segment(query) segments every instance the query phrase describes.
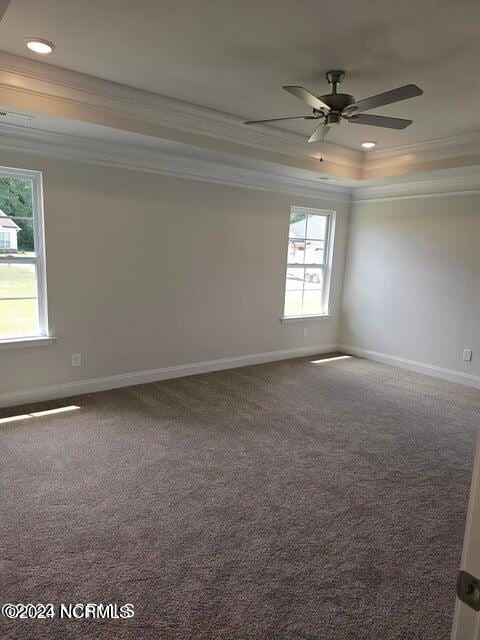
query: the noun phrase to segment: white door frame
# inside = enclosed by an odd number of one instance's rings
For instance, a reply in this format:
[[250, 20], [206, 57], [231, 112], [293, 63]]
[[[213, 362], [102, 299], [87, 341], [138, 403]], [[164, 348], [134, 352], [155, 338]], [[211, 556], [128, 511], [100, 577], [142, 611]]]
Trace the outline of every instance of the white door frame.
[[[477, 442], [476, 453], [471, 486], [465, 533], [461, 564], [461, 569], [467, 571], [476, 578], [480, 578], [480, 433]], [[480, 640], [480, 612], [476, 612], [457, 598], [456, 602], [451, 639], [456, 640]]]

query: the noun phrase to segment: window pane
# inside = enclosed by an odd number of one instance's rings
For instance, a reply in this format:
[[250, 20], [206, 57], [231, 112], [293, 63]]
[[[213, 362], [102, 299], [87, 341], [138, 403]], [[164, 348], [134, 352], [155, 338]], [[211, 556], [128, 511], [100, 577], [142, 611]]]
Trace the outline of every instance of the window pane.
[[302, 239], [305, 238], [306, 222], [307, 215], [305, 213], [295, 212], [291, 212], [290, 219], [289, 238], [298, 238]]
[[304, 268], [302, 267], [299, 268], [295, 267], [288, 267], [286, 277], [286, 290], [303, 290], [304, 278]]
[[307, 268], [305, 274], [305, 290], [319, 289], [323, 289], [323, 273], [324, 273], [322, 268]]
[[297, 315], [301, 315], [302, 311], [302, 291], [286, 291], [285, 300], [285, 306], [284, 313], [286, 316]]
[[33, 336], [39, 334], [38, 314], [38, 305], [37, 300], [0, 300], [0, 338]]
[[27, 257], [35, 255], [34, 242], [34, 232], [33, 219], [23, 218], [11, 218], [0, 213], [0, 256], [11, 255], [19, 255]]
[[313, 215], [308, 216], [306, 237], [310, 239], [325, 239], [326, 235], [327, 221], [327, 217], [323, 215]]
[[32, 183], [31, 179], [13, 177], [9, 176], [0, 176], [0, 253], [34, 252], [33, 230], [33, 214]]
[[289, 239], [287, 263], [292, 263], [303, 264], [305, 256], [305, 240], [295, 240]]
[[36, 270], [35, 265], [27, 264], [22, 264], [4, 263], [0, 262], [0, 298], [33, 297], [37, 297]]
[[316, 264], [324, 264], [324, 241], [315, 241], [307, 240], [304, 253], [305, 255], [305, 263]]
[[7, 176], [0, 176], [0, 209], [8, 216], [33, 217], [32, 192], [32, 180], [28, 178], [24, 178]]
[[302, 313], [306, 315], [313, 314], [318, 314], [322, 313], [322, 290], [305, 290], [303, 298], [303, 306]]

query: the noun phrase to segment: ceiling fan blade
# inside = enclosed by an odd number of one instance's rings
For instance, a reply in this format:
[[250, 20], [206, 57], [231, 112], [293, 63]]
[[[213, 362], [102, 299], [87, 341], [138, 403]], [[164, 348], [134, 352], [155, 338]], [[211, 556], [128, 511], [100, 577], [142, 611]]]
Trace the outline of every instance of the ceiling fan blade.
[[297, 119], [315, 119], [314, 116], [297, 116], [295, 117], [276, 118], [270, 119], [259, 120], [251, 121], [247, 121], [243, 123], [247, 125], [265, 123], [281, 121]]
[[10, 0], [0, 0], [0, 20], [3, 19], [5, 13], [10, 3]]
[[301, 100], [308, 105], [314, 109], [319, 110], [330, 111], [330, 107], [327, 105], [314, 95], [304, 88], [300, 86], [284, 86], [283, 89]]
[[311, 142], [316, 142], [321, 140], [324, 139], [330, 128], [329, 126], [325, 125], [324, 121], [322, 121], [322, 123], [316, 127], [312, 134], [308, 140], [309, 144]]
[[388, 128], [393, 129], [404, 129], [410, 125], [414, 121], [406, 119], [394, 118], [377, 115], [371, 115], [361, 113], [363, 114], [356, 114], [345, 117], [349, 122], [359, 124]]
[[409, 84], [404, 86], [379, 94], [364, 99], [354, 103], [348, 107], [348, 110], [353, 109], [356, 111], [365, 111], [414, 97], [424, 94], [423, 91], [417, 86], [413, 84]]

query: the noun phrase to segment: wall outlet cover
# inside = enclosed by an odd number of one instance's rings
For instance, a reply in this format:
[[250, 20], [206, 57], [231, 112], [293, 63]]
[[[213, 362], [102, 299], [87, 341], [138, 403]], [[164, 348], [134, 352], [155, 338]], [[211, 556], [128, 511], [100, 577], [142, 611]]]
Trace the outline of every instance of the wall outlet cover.
[[72, 367], [76, 367], [81, 366], [82, 362], [82, 354], [80, 353], [76, 353], [72, 354]]

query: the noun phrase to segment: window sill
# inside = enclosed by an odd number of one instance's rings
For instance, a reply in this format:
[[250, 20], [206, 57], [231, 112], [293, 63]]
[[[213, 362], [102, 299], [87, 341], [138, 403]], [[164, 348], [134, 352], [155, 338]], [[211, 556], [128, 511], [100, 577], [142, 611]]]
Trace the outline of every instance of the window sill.
[[312, 315], [290, 316], [281, 316], [280, 321], [285, 324], [289, 323], [305, 321], [313, 321], [320, 320], [326, 318], [332, 318], [334, 314], [319, 314], [317, 315]]
[[22, 338], [14, 339], [0, 340], [0, 349], [8, 349], [26, 347], [47, 346], [53, 344], [57, 339], [56, 337], [44, 336], [40, 336], [36, 337]]

